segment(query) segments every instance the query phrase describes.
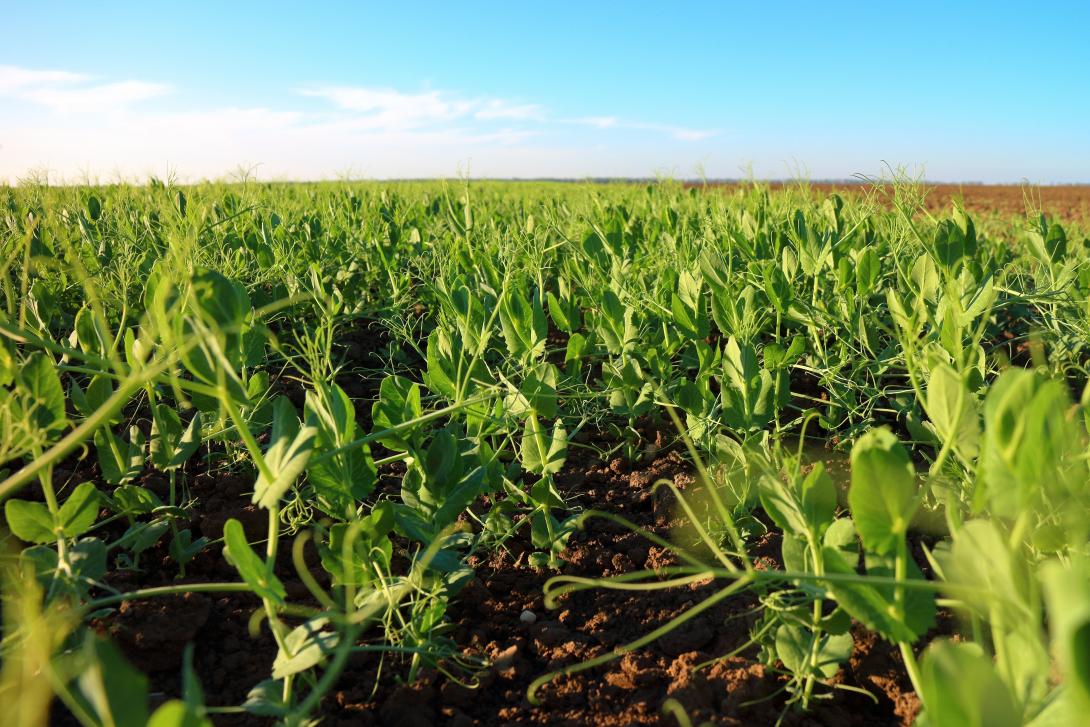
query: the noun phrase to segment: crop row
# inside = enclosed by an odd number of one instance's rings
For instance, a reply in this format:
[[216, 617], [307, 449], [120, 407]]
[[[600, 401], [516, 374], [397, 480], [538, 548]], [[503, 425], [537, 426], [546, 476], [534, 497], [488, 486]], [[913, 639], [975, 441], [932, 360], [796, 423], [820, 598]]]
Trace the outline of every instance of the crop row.
[[[923, 707], [918, 724], [1070, 724], [1090, 706], [1090, 597], [1087, 372], [1090, 325], [1090, 244], [1078, 228], [1032, 215], [978, 225], [958, 206], [939, 219], [923, 210], [920, 188], [896, 183], [886, 199], [749, 188], [728, 195], [674, 187], [481, 184], [168, 185], [156, 181], [141, 187], [0, 189], [0, 498], [6, 502], [3, 698], [32, 719], [56, 696], [84, 724], [206, 724], [212, 715], [241, 710], [297, 726], [314, 717], [354, 652], [386, 653], [408, 681], [430, 666], [470, 677], [479, 667], [451, 637], [446, 607], [475, 576], [469, 560], [528, 530], [534, 568], [556, 570], [545, 591], [551, 604], [583, 589], [658, 589], [714, 580], [715, 593], [625, 649], [637, 649], [727, 598], [750, 592], [765, 606], [745, 652], [783, 674], [784, 709], [804, 709], [839, 687], [831, 681], [851, 654], [853, 622], [896, 644]], [[149, 713], [146, 679], [88, 625], [127, 602], [188, 592], [251, 592], [279, 653], [244, 705], [204, 704], [197, 674], [186, 668], [180, 695]], [[682, 451], [698, 474], [693, 488], [670, 486], [690, 527], [671, 541], [643, 533], [673, 554], [673, 565], [599, 580], [565, 575], [563, 553], [571, 535], [601, 513], [574, 508], [555, 486], [572, 447], [636, 461], [661, 445]], [[214, 536], [193, 530], [194, 477], [248, 476], [264, 528], [230, 518]], [[158, 585], [124, 591], [111, 585], [110, 574], [159, 568], [140, 556], [164, 547], [171, 560]], [[839, 482], [804, 453], [812, 441], [850, 451], [851, 481]], [[238, 576], [230, 582], [194, 582], [185, 568], [210, 551], [221, 552]], [[779, 568], [758, 568], [749, 552], [762, 526], [783, 531]], [[934, 635], [939, 612], [962, 619], [959, 638]], [[290, 599], [283, 580], [288, 561], [308, 594]], [[649, 430], [673, 432], [666, 443], [648, 441]], [[563, 670], [592, 668], [623, 650]], [[534, 701], [554, 672], [534, 682]]]

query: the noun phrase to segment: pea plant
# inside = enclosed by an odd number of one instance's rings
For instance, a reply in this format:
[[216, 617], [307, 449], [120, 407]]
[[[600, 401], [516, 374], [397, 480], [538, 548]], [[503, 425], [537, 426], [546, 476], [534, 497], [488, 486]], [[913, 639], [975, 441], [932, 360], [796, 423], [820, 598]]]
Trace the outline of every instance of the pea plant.
[[[374, 659], [377, 671], [408, 682], [434, 672], [472, 688], [486, 663], [461, 644], [450, 613], [483, 558], [519, 544], [532, 571], [549, 574], [545, 601], [553, 606], [590, 588], [647, 591], [715, 584], [704, 598], [630, 644], [537, 678], [529, 696], [538, 700], [558, 673], [574, 674], [640, 648], [734, 597], [757, 605], [736, 651], [774, 673], [782, 712], [809, 710], [852, 686], [839, 679], [862, 628], [892, 645], [921, 704], [918, 724], [1072, 724], [1090, 707], [1086, 659], [1090, 567], [1086, 562], [1090, 245], [1080, 224], [1028, 213], [1024, 219], [975, 219], [958, 202], [944, 215], [922, 209], [924, 189], [896, 178], [867, 191], [819, 198], [806, 189], [748, 186], [723, 195], [662, 183], [645, 187], [418, 183], [293, 185], [223, 184], [51, 188], [40, 184], [0, 189], [0, 559], [5, 617], [0, 694], [28, 723], [43, 719], [54, 696], [83, 725], [194, 725], [239, 712], [293, 726], [314, 723], [353, 659]], [[240, 705], [205, 699], [191, 644], [181, 661], [178, 690], [153, 709], [147, 680], [93, 624], [109, 623], [126, 603], [189, 594], [222, 594], [252, 609], [251, 631], [275, 649], [268, 671]], [[696, 472], [693, 486], [663, 480], [683, 526], [667, 534], [577, 504], [568, 475], [590, 462], [646, 465], [669, 449]], [[672, 555], [669, 565], [599, 579], [566, 573], [568, 543], [599, 518], [626, 525]], [[246, 483], [221, 527], [201, 515], [226, 482]], [[755, 539], [778, 537], [773, 568], [754, 559]], [[816, 451], [850, 460], [843, 478]], [[667, 711], [688, 721], [682, 704], [668, 702]]]

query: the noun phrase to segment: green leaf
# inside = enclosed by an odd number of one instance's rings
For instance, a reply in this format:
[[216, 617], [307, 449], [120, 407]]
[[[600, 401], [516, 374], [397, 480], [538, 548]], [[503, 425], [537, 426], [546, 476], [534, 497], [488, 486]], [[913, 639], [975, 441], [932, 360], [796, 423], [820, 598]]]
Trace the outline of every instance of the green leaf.
[[96, 222], [99, 220], [101, 213], [101, 201], [94, 195], [90, 195], [86, 201], [86, 209], [90, 220]]
[[267, 565], [253, 550], [247, 541], [243, 527], [237, 519], [231, 518], [224, 524], [224, 553], [227, 558], [258, 597], [267, 598], [280, 605], [284, 603], [287, 595], [283, 585]]
[[802, 512], [800, 504], [790, 484], [776, 477], [762, 477], [759, 484], [759, 496], [762, 507], [775, 524], [786, 533], [795, 534], [803, 538], [808, 529], [806, 519]]
[[315, 390], [307, 392], [305, 407], [307, 412], [307, 423], [316, 429], [315, 454], [308, 461], [306, 470], [308, 480], [317, 494], [319, 507], [334, 517], [343, 517], [373, 490], [376, 479], [376, 470], [367, 445], [346, 446], [358, 439], [355, 412], [351, 400], [339, 386], [318, 384]]
[[805, 337], [796, 334], [792, 339], [787, 349], [775, 343], [766, 344], [763, 350], [764, 365], [768, 370], [773, 371], [784, 369], [792, 364], [805, 353], [806, 345]]
[[998, 609], [1003, 615], [1003, 621], [1010, 625], [1026, 622], [1033, 623], [1034, 615], [1032, 578], [1021, 558], [1012, 557], [1007, 540], [997, 523], [993, 520], [975, 519], [965, 523], [954, 533], [952, 547], [935, 549], [935, 555], [941, 564], [945, 580], [990, 594], [988, 601], [967, 598], [966, 606], [982, 617], [987, 619], [992, 609]]
[[288, 705], [283, 702], [283, 682], [271, 679], [267, 679], [259, 683], [248, 692], [246, 701], [242, 705], [247, 713], [265, 717], [279, 717], [288, 713]]
[[[827, 587], [839, 605], [853, 617], [884, 638], [894, 643], [913, 643], [934, 625], [935, 607], [934, 596], [932, 592], [916, 588], [905, 588], [905, 612], [903, 618], [898, 612], [895, 601], [895, 586], [877, 586], [862, 582], [830, 582]], [[827, 547], [822, 550], [827, 573], [855, 575], [856, 571], [842, 550]], [[867, 561], [867, 575], [892, 579], [894, 572], [891, 560], [869, 554]], [[923, 580], [923, 576], [914, 562], [910, 558], [905, 572], [909, 579]]]
[[160, 706], [151, 716], [146, 727], [213, 727], [213, 722], [182, 700], [169, 700]]
[[887, 427], [872, 430], [859, 439], [851, 453], [851, 486], [848, 499], [857, 530], [866, 548], [878, 554], [887, 554], [892, 552], [907, 532], [918, 505], [915, 471], [907, 452]]
[[1084, 556], [1072, 560], [1068, 567], [1056, 561], [1045, 564], [1040, 570], [1048, 608], [1048, 618], [1053, 648], [1064, 675], [1064, 682], [1083, 714], [1090, 713], [1090, 564]]
[[808, 629], [794, 624], [783, 624], [777, 628], [775, 642], [777, 655], [789, 671], [798, 675], [807, 675], [813, 672], [818, 678], [829, 679], [836, 675], [842, 662], [848, 661], [854, 643], [851, 634], [833, 635], [823, 635], [820, 639], [815, 663], [811, 669], [810, 659], [814, 636]]
[[144, 454], [145, 434], [137, 427], [133, 425], [130, 429], [130, 442], [122, 441], [107, 428], [98, 429], [94, 435], [94, 441], [103, 478], [110, 484], [119, 485], [132, 480], [144, 469]]
[[510, 354], [523, 360], [536, 359], [544, 353], [547, 335], [547, 323], [539, 295], [535, 294], [531, 303], [521, 292], [511, 290], [500, 303], [499, 316], [502, 330]]
[[512, 395], [507, 398], [508, 413], [513, 416], [521, 416], [534, 409], [539, 415], [548, 418], [556, 417], [558, 406], [557, 386], [558, 374], [556, 366], [548, 363], [538, 365], [528, 373], [522, 383]]
[[29, 356], [18, 371], [17, 377], [20, 390], [25, 398], [24, 409], [33, 426], [41, 430], [52, 431], [63, 429], [67, 423], [65, 412], [65, 397], [53, 359], [45, 354], [36, 352]]
[[[15, 380], [17, 369], [16, 359], [6, 338], [0, 338], [0, 386], [7, 387]], [[4, 319], [0, 317], [0, 322]]]
[[595, 319], [595, 331], [606, 347], [610, 354], [619, 355], [631, 347], [635, 337], [635, 330], [632, 325], [633, 311], [623, 304], [615, 293], [607, 288], [602, 292], [599, 311]]
[[1084, 446], [1080, 442], [1079, 425], [1069, 416], [1071, 401], [1064, 385], [1034, 372], [1012, 368], [1005, 371], [991, 387], [984, 404], [985, 429], [979, 464], [979, 480], [973, 501], [974, 508], [979, 511], [987, 508], [993, 515], [1014, 518], [1025, 509], [1035, 507], [1047, 493], [1054, 505], [1082, 492], [1085, 485], [1085, 466], [1075, 464]]
[[458, 383], [456, 369], [447, 350], [449, 346], [449, 336], [441, 329], [436, 329], [429, 335], [426, 355], [427, 359], [427, 370], [425, 382], [431, 390], [449, 400], [454, 400], [457, 396]]
[[85, 661], [84, 668], [77, 681], [80, 695], [103, 727], [146, 727], [148, 720], [147, 702], [148, 696], [147, 678], [128, 663], [117, 648], [101, 638], [89, 633], [85, 641], [82, 655]]
[[780, 267], [775, 261], [769, 261], [763, 267], [761, 272], [763, 285], [765, 293], [775, 309], [782, 314], [786, 313], [790, 307], [792, 296], [792, 287]]
[[176, 410], [165, 404], [158, 404], [153, 410], [150, 450], [151, 461], [159, 469], [167, 471], [181, 467], [198, 449], [202, 441], [200, 436], [201, 420], [200, 413], [196, 412], [183, 432], [181, 419]]
[[972, 643], [955, 643], [942, 638], [929, 646], [920, 662], [920, 693], [929, 725], [957, 725], [961, 727], [1019, 727], [1023, 722], [1014, 700], [1007, 686], [998, 675], [990, 657], [985, 654], [979, 645]]
[[105, 543], [100, 539], [93, 537], [86, 537], [77, 541], [69, 550], [69, 559], [73, 576], [87, 583], [101, 581], [106, 572], [106, 564], [107, 552]]
[[560, 277], [558, 281], [559, 289], [559, 295], [554, 295], [550, 290], [546, 296], [547, 306], [551, 318], [558, 328], [566, 333], [573, 334], [578, 330], [581, 324], [581, 316], [579, 306], [576, 298], [573, 294], [566, 278]]
[[[372, 419], [375, 432], [389, 429], [422, 416], [422, 411], [419, 385], [399, 376], [391, 375], [384, 378], [380, 385], [378, 398], [372, 406]], [[410, 432], [404, 431], [394, 435], [388, 435], [377, 440], [384, 446], [396, 451], [408, 451], [411, 439]]]
[[540, 475], [553, 474], [561, 470], [567, 455], [567, 435], [561, 421], [557, 419], [551, 436], [546, 442], [546, 436], [536, 415], [531, 415], [527, 420], [524, 428], [521, 451], [523, 467], [528, 471]]
[[876, 250], [873, 246], [868, 246], [859, 256], [856, 261], [856, 285], [857, 293], [861, 296], [865, 296], [874, 290], [881, 271], [880, 259]]
[[836, 488], [831, 478], [825, 471], [823, 462], [818, 461], [803, 481], [801, 491], [802, 512], [808, 525], [819, 533], [823, 532], [833, 520], [837, 505], [837, 495]]
[[944, 442], [952, 439], [952, 444], [961, 455], [967, 459], [975, 459], [979, 448], [979, 418], [975, 400], [962, 378], [948, 364], [940, 363], [931, 370], [926, 393], [927, 408], [937, 432]]
[[320, 663], [330, 651], [336, 647], [340, 640], [339, 634], [334, 631], [324, 630], [330, 621], [326, 618], [315, 618], [292, 630], [283, 641], [288, 653], [279, 649], [273, 664], [272, 675], [274, 679], [282, 679], [310, 668]]
[[213, 270], [197, 269], [191, 280], [194, 309], [207, 324], [226, 333], [238, 334], [251, 308], [248, 294], [242, 285]]
[[965, 233], [950, 219], [940, 221], [935, 232], [933, 247], [935, 256], [939, 263], [946, 268], [953, 268], [968, 252]]
[[329, 528], [328, 543], [318, 545], [322, 566], [331, 576], [334, 585], [343, 585], [349, 582], [366, 585], [378, 573], [385, 572], [389, 567], [392, 554], [392, 545], [388, 537], [395, 524], [394, 504], [387, 500], [383, 500], [375, 505], [370, 514], [347, 523], [335, 523]]
[[[486, 316], [486, 305], [464, 285], [458, 284], [451, 287], [449, 293], [442, 296], [440, 302], [444, 309], [453, 319], [463, 344], [467, 350], [474, 354], [483, 352], [487, 346], [491, 333]], [[440, 281], [440, 289], [444, 287]]]
[[[472, 359], [468, 357], [459, 337], [442, 328], [437, 328], [428, 336], [427, 359], [428, 367], [424, 379], [425, 384], [434, 392], [451, 401], [455, 400], [459, 395], [468, 396], [473, 394], [483, 380], [486, 384], [490, 377], [483, 361], [478, 357]], [[459, 393], [459, 387], [464, 388]]]
[[[570, 376], [578, 373], [583, 359], [588, 349], [589, 344], [585, 336], [580, 333], [576, 333], [571, 335], [568, 341], [565, 352], [565, 367]], [[1088, 417], [1088, 428], [1090, 428], [1090, 417]]]
[[443, 429], [436, 432], [425, 453], [422, 464], [428, 483], [429, 489], [450, 484], [458, 479], [461, 473], [460, 453], [458, 440], [448, 429]]
[[850, 517], [843, 517], [834, 521], [825, 532], [822, 542], [824, 546], [840, 550], [857, 550], [856, 533], [854, 523]]
[[154, 546], [169, 529], [171, 523], [165, 519], [160, 519], [145, 523], [137, 523], [132, 526], [123, 534], [122, 539], [126, 544], [129, 551], [136, 555], [140, 554]]
[[115, 488], [110, 498], [113, 504], [113, 509], [120, 514], [137, 515], [148, 514], [163, 504], [160, 498], [153, 492], [143, 487], [132, 485], [126, 485]]
[[188, 707], [203, 714], [204, 710], [204, 693], [193, 663], [193, 657], [195, 648], [193, 642], [187, 643], [183, 652], [182, 677], [182, 698]]
[[83, 351], [102, 357], [108, 355], [114, 337], [103, 326], [89, 307], [83, 307], [76, 315], [74, 323], [75, 332], [78, 344]]
[[748, 430], [761, 427], [771, 421], [773, 413], [774, 382], [770, 373], [759, 365], [755, 347], [730, 336], [723, 350], [722, 368], [725, 381], [723, 388], [724, 410], [728, 425], [734, 428]]
[[53, 517], [44, 503], [32, 502], [23, 500], [11, 499], [5, 505], [5, 514], [8, 526], [12, 533], [21, 540], [29, 543], [42, 544], [54, 541], [58, 538]]
[[688, 271], [682, 271], [678, 278], [677, 291], [671, 291], [671, 311], [674, 322], [685, 336], [692, 339], [702, 339], [707, 337], [709, 330], [709, 319], [703, 294], [703, 282], [701, 278]]
[[274, 416], [269, 445], [264, 454], [264, 462], [271, 478], [260, 472], [254, 487], [252, 502], [266, 509], [273, 508], [303, 472], [311, 455], [317, 431], [314, 426], [301, 426], [294, 407], [286, 397], [280, 396], [274, 402]]
[[792, 535], [790, 531], [785, 531], [782, 536], [781, 553], [784, 570], [802, 573], [811, 571], [810, 554], [807, 542], [805, 537]]
[[167, 548], [171, 558], [182, 567], [192, 560], [209, 542], [208, 537], [200, 537], [196, 541], [192, 540], [192, 535], [190, 529], [178, 529]]
[[92, 482], [83, 482], [74, 489], [59, 509], [58, 516], [60, 526], [65, 537], [79, 537], [93, 526], [97, 517], [101, 499], [98, 490]]
[[[92, 377], [88, 384], [86, 391], [82, 390], [74, 381], [70, 388], [70, 397], [77, 410], [85, 417], [90, 416], [103, 406], [108, 398], [114, 393], [112, 379], [102, 375], [97, 375]], [[120, 418], [115, 415], [109, 419], [111, 424], [116, 423]]]

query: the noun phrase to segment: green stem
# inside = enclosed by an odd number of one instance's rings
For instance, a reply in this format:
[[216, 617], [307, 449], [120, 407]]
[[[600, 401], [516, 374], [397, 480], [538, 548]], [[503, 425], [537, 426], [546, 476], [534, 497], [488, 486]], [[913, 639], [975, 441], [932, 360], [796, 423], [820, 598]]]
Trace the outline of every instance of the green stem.
[[[812, 605], [811, 623], [812, 639], [810, 652], [808, 660], [808, 672], [802, 698], [803, 709], [807, 708], [816, 678], [821, 640], [822, 598], [815, 598]], [[809, 547], [814, 567], [814, 574], [819, 577], [824, 575], [824, 565], [820, 543], [817, 534], [811, 530], [808, 534]]]
[[348, 656], [355, 651], [364, 649], [353, 645], [361, 629], [357, 627], [348, 627], [342, 631], [340, 642], [337, 647], [331, 662], [325, 669], [320, 679], [307, 696], [284, 722], [289, 725], [304, 724], [307, 718], [317, 707], [322, 697], [336, 682], [340, 675]]
[[389, 436], [397, 434], [413, 427], [433, 421], [449, 415], [471, 405], [490, 398], [491, 394], [477, 396], [428, 413], [409, 421], [403, 422], [388, 428], [374, 432], [365, 436], [344, 444], [317, 457], [310, 460], [311, 464], [318, 464], [333, 458], [346, 451], [354, 449]]
[[[48, 464], [38, 475], [39, 480], [53, 524], [54, 533], [57, 538], [58, 566], [65, 575], [71, 575], [71, 568], [68, 558], [66, 540], [62, 528], [59, 523], [59, 505], [52, 482], [52, 464]], [[36, 459], [42, 456], [40, 447], [36, 445], [32, 448]]]
[[527, 691], [527, 698], [531, 704], [536, 705], [540, 703], [536, 696], [537, 690], [557, 677], [577, 673], [608, 662], [649, 644], [730, 596], [748, 586], [753, 581], [752, 574], [745, 574], [733, 583], [710, 596], [660, 627], [631, 642], [618, 647], [598, 657], [551, 672], [533, 681]]
[[[906, 589], [904, 585], [907, 581], [908, 549], [907, 538], [902, 536], [898, 541], [897, 552], [895, 558], [895, 578], [898, 583], [894, 588], [894, 596], [895, 606], [899, 619], [904, 621], [906, 617]], [[899, 647], [906, 669], [914, 690], [921, 697], [919, 668], [910, 643], [904, 642], [899, 642]]]
[[[41, 473], [77, 448], [101, 426], [108, 422], [110, 418], [126, 404], [133, 393], [140, 389], [145, 381], [154, 377], [145, 373], [125, 380], [117, 390], [93, 413], [45, 452], [37, 456], [29, 463], [0, 483], [0, 501], [4, 500]], [[152, 368], [156, 375], [166, 369], [165, 365]]]
[[917, 660], [910, 643], [904, 642], [900, 642], [898, 644], [907, 673], [913, 688], [916, 694], [922, 701], [924, 696], [921, 690], [921, 677]]
[[220, 386], [218, 393], [219, 399], [237, 431], [260, 474], [268, 484], [275, 481], [275, 476], [269, 468], [260, 447], [232, 399], [225, 386]]

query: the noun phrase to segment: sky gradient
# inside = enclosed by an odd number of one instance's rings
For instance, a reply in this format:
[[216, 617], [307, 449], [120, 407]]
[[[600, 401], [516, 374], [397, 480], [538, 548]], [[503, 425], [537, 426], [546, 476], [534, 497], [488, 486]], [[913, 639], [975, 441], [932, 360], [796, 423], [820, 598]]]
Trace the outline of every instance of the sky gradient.
[[247, 171], [257, 177], [275, 179], [450, 177], [670, 177], [844, 179], [901, 166], [932, 181], [1064, 183], [1090, 182], [1090, 10], [1085, 3], [909, 3], [892, 10], [889, 3], [636, 3], [326, 3], [316, 9], [302, 3], [8, 3], [0, 29], [0, 182], [47, 172], [52, 180], [176, 177], [189, 181]]

